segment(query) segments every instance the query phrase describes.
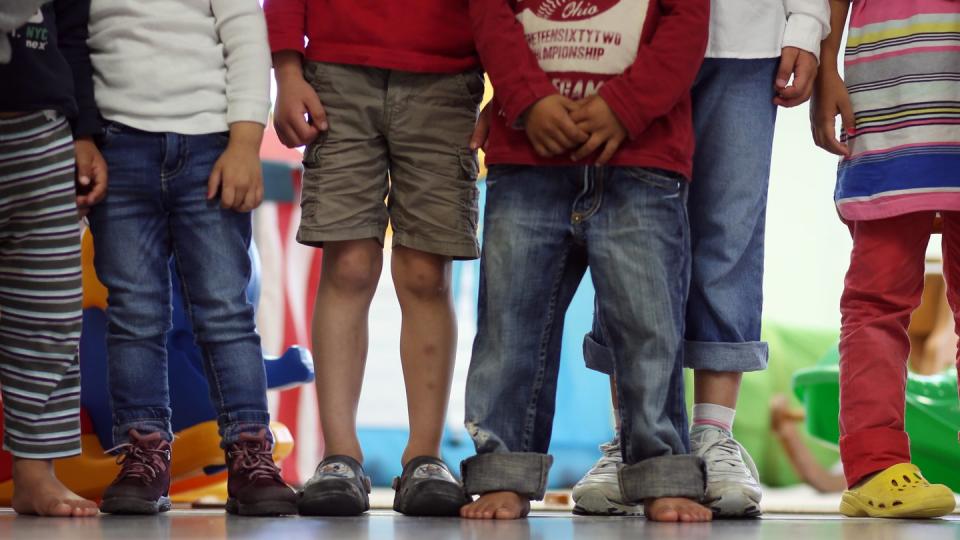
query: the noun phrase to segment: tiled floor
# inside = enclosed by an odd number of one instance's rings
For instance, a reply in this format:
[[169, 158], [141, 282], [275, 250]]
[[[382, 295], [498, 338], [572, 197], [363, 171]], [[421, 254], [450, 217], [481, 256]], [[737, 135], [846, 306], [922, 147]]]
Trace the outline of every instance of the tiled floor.
[[265, 519], [226, 517], [221, 511], [198, 510], [177, 510], [159, 517], [126, 517], [108, 516], [79, 520], [16, 517], [11, 511], [0, 511], [0, 539], [44, 540], [60, 538], [75, 540], [128, 539], [140, 540], [173, 538], [213, 540], [229, 538], [239, 539], [290, 540], [299, 539], [374, 540], [442, 540], [449, 539], [508, 540], [584, 538], [592, 540], [609, 539], [673, 539], [696, 540], [711, 538], [727, 540], [875, 539], [882, 540], [923, 540], [956, 539], [960, 533], [960, 522], [953, 519], [926, 521], [852, 520], [832, 515], [803, 515], [769, 514], [762, 520], [740, 521], [721, 521], [705, 524], [660, 524], [647, 522], [641, 518], [583, 518], [564, 513], [538, 512], [526, 520], [507, 522], [481, 522], [452, 519], [407, 518], [388, 511], [378, 510], [359, 518], [274, 518]]

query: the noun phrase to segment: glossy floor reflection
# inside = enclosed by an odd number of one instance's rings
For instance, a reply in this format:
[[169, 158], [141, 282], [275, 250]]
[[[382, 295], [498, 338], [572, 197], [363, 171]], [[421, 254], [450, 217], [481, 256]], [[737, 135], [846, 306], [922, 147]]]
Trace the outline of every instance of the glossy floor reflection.
[[745, 521], [720, 521], [708, 524], [673, 525], [652, 523], [636, 518], [585, 518], [563, 513], [537, 513], [527, 520], [508, 522], [476, 522], [454, 519], [407, 518], [387, 511], [375, 511], [362, 518], [289, 518], [263, 519], [227, 517], [220, 511], [181, 510], [157, 517], [128, 517], [106, 516], [81, 520], [28, 518], [15, 516], [12, 512], [0, 509], [0, 539], [44, 540], [60, 538], [75, 540], [126, 539], [142, 540], [163, 539], [251, 539], [274, 540], [314, 539], [359, 540], [442, 540], [450, 539], [509, 540], [583, 538], [592, 540], [611, 539], [684, 539], [777, 540], [828, 539], [935, 540], [960, 538], [960, 518], [929, 521], [850, 520], [833, 515], [767, 515], [763, 520]]

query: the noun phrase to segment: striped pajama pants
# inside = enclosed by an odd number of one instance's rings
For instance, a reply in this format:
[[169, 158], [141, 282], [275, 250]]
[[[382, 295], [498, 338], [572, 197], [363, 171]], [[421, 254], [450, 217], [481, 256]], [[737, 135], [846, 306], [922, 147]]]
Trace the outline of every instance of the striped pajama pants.
[[74, 455], [80, 452], [80, 380], [78, 349], [82, 317], [80, 238], [74, 187], [74, 148], [69, 126], [62, 116], [44, 112], [0, 120], [0, 389], [2, 393], [4, 428], [3, 448], [19, 458], [50, 459]]

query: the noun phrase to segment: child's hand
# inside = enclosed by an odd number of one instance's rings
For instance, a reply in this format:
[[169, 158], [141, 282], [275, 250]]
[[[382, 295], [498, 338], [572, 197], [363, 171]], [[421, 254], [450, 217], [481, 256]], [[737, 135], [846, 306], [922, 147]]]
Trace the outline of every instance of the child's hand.
[[544, 158], [557, 156], [578, 147], [587, 141], [589, 134], [579, 128], [571, 117], [571, 113], [578, 109], [578, 104], [559, 94], [553, 94], [538, 101], [526, 112], [525, 125], [526, 133], [533, 146], [535, 151], [539, 156]]
[[284, 145], [293, 148], [303, 146], [313, 142], [324, 131], [329, 129], [324, 108], [318, 95], [311, 85], [303, 79], [302, 64], [299, 54], [289, 51], [274, 54], [274, 61], [277, 84], [277, 98], [274, 114], [274, 125], [280, 140]]
[[237, 122], [231, 124], [230, 141], [227, 148], [215, 164], [208, 181], [208, 200], [215, 198], [219, 190], [222, 208], [242, 212], [248, 212], [259, 206], [263, 198], [262, 165], [259, 156], [259, 151], [263, 133], [263, 125], [251, 122]]
[[810, 108], [810, 119], [813, 136], [816, 145], [836, 155], [849, 157], [850, 151], [849, 146], [836, 139], [836, 116], [840, 114], [843, 127], [849, 135], [855, 131], [855, 120], [849, 96], [843, 80], [835, 70], [823, 70], [816, 83]]
[[106, 192], [108, 177], [108, 170], [106, 162], [90, 137], [85, 137], [75, 140], [77, 205], [81, 218], [89, 213], [89, 208], [102, 200]]
[[[781, 61], [775, 84], [777, 95], [773, 100], [776, 105], [789, 108], [802, 104], [810, 98], [817, 74], [818, 60], [815, 55], [807, 51], [794, 47], [783, 47]], [[792, 75], [793, 83], [787, 87]]]
[[471, 136], [469, 143], [469, 148], [474, 151], [481, 149], [486, 144], [489, 133], [491, 118], [491, 105], [487, 104], [480, 112], [474, 131]]
[[603, 98], [598, 95], [594, 95], [578, 102], [579, 108], [572, 113], [571, 117], [579, 129], [590, 134], [589, 139], [570, 156], [573, 161], [579, 161], [591, 155], [602, 146], [603, 150], [594, 164], [600, 166], [605, 165], [614, 155], [628, 135], [627, 131], [616, 115]]

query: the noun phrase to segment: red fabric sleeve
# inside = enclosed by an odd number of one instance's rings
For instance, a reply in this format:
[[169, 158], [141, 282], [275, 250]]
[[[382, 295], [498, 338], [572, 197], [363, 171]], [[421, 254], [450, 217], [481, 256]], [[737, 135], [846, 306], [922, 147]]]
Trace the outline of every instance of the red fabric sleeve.
[[689, 93], [704, 58], [709, 33], [709, 0], [658, 0], [661, 12], [652, 40], [641, 45], [635, 62], [625, 73], [606, 82], [598, 93], [612, 109], [629, 133], [631, 139], [639, 137], [655, 119], [666, 115]]
[[519, 118], [527, 109], [544, 97], [558, 93], [527, 44], [523, 27], [517, 19], [510, 0], [470, 0], [470, 15], [477, 48], [483, 66], [495, 89], [497, 100], [503, 108], [508, 126], [516, 126]]
[[306, 22], [306, 0], [265, 0], [264, 9], [268, 30], [268, 35], [271, 52], [290, 50], [303, 54], [305, 50]]

